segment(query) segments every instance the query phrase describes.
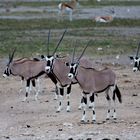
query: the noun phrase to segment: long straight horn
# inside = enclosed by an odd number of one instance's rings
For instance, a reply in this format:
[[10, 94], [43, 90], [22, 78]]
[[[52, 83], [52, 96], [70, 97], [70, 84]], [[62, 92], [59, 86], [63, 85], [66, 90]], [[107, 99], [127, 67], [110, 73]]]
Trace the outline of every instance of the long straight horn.
[[48, 34], [48, 35], [47, 48], [47, 54], [49, 57], [49, 49], [50, 37], [50, 28]]
[[139, 50], [140, 46], [140, 41], [137, 48], [136, 57], [138, 57]]
[[75, 52], [77, 44], [77, 40], [75, 43], [74, 49], [73, 47], [73, 52], [71, 62], [72, 64], [74, 61]]
[[63, 34], [58, 43], [52, 55], [54, 55], [58, 48], [66, 32], [66, 28]]
[[88, 42], [84, 49], [82, 53], [78, 59], [77, 62], [79, 62], [79, 61], [83, 55], [86, 49], [89, 45], [91, 41], [92, 40], [88, 41]]
[[15, 47], [11, 56], [9, 55], [10, 58], [9, 61], [8, 65], [12, 62], [16, 49]]

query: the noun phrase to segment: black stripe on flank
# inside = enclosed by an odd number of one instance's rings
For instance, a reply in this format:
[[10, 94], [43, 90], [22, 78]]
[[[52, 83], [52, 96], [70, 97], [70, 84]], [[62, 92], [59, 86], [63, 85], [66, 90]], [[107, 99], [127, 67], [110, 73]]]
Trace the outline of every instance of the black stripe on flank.
[[109, 88], [111, 86], [115, 86], [113, 85], [108, 85], [107, 87], [102, 90], [93, 92], [96, 93], [104, 92], [107, 88]]

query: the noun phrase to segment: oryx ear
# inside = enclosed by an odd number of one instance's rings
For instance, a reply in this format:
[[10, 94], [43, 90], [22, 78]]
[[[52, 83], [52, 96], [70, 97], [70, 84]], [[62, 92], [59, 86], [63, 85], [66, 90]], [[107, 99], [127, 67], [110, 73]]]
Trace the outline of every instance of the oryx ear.
[[70, 66], [69, 62], [65, 62], [66, 67], [67, 66]]
[[43, 55], [41, 55], [41, 59], [44, 59], [46, 57]]
[[134, 60], [134, 57], [133, 56], [129, 56], [130, 60]]

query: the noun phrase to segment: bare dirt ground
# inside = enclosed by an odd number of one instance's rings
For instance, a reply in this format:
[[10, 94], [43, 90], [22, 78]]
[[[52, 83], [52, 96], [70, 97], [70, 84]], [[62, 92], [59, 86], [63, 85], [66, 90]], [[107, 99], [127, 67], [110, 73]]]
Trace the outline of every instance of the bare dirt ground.
[[[34, 93], [32, 92], [29, 97], [27, 102], [21, 102], [25, 95], [24, 92], [19, 93], [20, 86], [20, 79], [17, 77], [12, 77], [12, 76], [7, 79], [4, 79], [1, 75], [0, 79], [0, 140], [10, 139], [11, 140], [66, 140], [70, 139], [77, 140], [101, 140], [105, 138], [112, 140], [117, 140], [117, 138], [121, 140], [140, 140], [140, 134], [139, 132], [140, 128], [140, 100], [139, 96], [140, 86], [140, 77], [139, 72], [137, 73], [132, 72], [132, 66], [122, 64], [124, 65], [109, 65], [116, 73], [118, 81], [118, 85], [121, 91], [122, 95], [123, 103], [121, 104], [117, 103], [117, 113], [118, 119], [115, 121], [111, 120], [107, 122], [104, 122], [106, 116], [107, 102], [103, 93], [96, 97], [96, 106], [97, 124], [86, 123], [88, 124], [81, 124], [80, 122], [82, 111], [78, 110], [81, 95], [81, 91], [78, 85], [74, 85], [72, 88], [71, 99], [71, 112], [66, 112], [66, 96], [64, 99], [63, 109], [61, 113], [56, 113], [58, 102], [54, 100], [54, 94], [52, 91], [54, 88], [54, 86], [49, 79], [41, 78], [42, 87], [42, 91], [39, 96], [39, 100], [36, 102], [34, 99]], [[1, 59], [0, 64], [0, 72], [2, 76], [2, 73], [4, 68], [3, 59]], [[92, 112], [88, 109], [88, 118], [91, 122], [92, 115], [91, 117]]]

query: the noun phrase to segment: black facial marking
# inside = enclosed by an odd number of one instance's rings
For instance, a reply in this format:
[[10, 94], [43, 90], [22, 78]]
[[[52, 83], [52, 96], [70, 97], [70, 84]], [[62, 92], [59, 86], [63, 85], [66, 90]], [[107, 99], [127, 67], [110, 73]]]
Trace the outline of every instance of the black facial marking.
[[10, 75], [10, 71], [8, 67], [7, 67], [4, 72], [5, 75], [9, 76]]

